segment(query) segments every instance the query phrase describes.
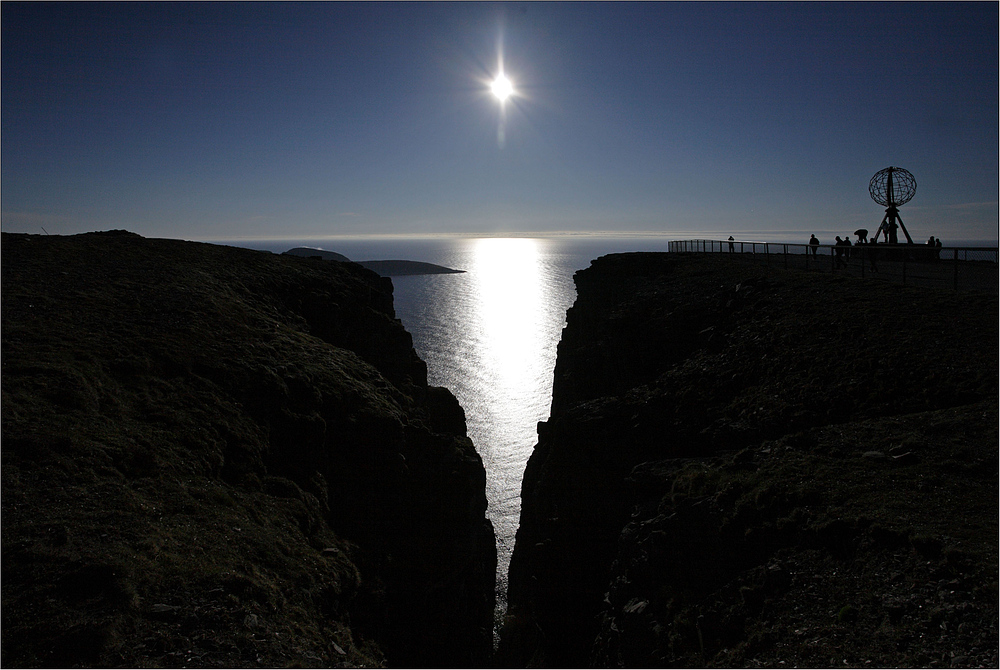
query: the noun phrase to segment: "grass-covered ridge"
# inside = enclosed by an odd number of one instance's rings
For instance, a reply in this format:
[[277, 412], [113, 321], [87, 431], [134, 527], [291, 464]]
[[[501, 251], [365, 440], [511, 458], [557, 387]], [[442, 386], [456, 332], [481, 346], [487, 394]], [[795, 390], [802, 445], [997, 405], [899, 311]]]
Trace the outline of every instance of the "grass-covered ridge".
[[578, 292], [558, 349], [551, 418], [543, 424], [523, 479], [520, 525], [511, 563], [508, 611], [498, 653], [506, 666], [546, 667], [992, 667], [997, 663], [998, 431], [998, 309], [996, 295], [922, 289], [761, 266], [726, 254], [649, 254], [606, 255], [575, 275]]
[[392, 282], [353, 264], [326, 263], [220, 246], [144, 238], [118, 232], [64, 237], [2, 235], [3, 665], [247, 666], [468, 664], [481, 661], [490, 649], [495, 548], [485, 509], [483, 465], [465, 434], [464, 413], [448, 391], [426, 386], [426, 369], [392, 310]]

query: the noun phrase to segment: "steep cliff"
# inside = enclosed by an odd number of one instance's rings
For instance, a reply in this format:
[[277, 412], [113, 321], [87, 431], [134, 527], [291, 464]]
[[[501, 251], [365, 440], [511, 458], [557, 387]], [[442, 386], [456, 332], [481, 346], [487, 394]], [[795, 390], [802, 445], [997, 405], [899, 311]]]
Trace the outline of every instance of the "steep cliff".
[[327, 263], [213, 245], [150, 239], [116, 231], [66, 237], [2, 235], [2, 568], [3, 664], [7, 666], [232, 666], [482, 665], [491, 654], [496, 553], [492, 528], [487, 518], [483, 465], [466, 433], [464, 412], [447, 389], [428, 387], [425, 366], [393, 311], [391, 281], [353, 264]]
[[501, 663], [513, 666], [794, 666], [993, 665], [997, 664], [997, 297], [912, 290], [906, 287], [769, 269], [723, 256], [626, 254], [603, 257], [575, 276], [578, 290], [558, 351], [551, 418], [538, 426], [539, 438], [523, 479], [521, 520], [510, 568], [509, 607], [499, 650]]

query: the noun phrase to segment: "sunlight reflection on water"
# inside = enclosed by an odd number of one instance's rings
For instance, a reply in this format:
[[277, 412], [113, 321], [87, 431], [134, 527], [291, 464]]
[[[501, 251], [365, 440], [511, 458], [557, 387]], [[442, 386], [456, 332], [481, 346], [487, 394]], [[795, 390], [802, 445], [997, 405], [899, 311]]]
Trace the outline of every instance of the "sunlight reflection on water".
[[575, 296], [571, 272], [559, 254], [552, 254], [547, 240], [486, 238], [455, 241], [448, 258], [434, 261], [468, 271], [464, 274], [394, 278], [396, 313], [414, 337], [415, 348], [428, 365], [430, 383], [450, 388], [466, 411], [469, 434], [484, 461], [487, 474], [488, 515], [496, 528], [498, 543], [498, 597], [502, 608], [505, 604], [506, 576], [520, 513], [520, 486], [525, 464], [536, 441], [536, 424], [548, 417], [556, 348], [567, 311]]
[[535, 240], [523, 239], [482, 239], [475, 242], [473, 260], [476, 298], [473, 303], [478, 313], [489, 368], [498, 374], [498, 382], [510, 396], [516, 397], [526, 390], [532, 369], [532, 358], [541, 345], [540, 328], [544, 317], [543, 290], [539, 255]]

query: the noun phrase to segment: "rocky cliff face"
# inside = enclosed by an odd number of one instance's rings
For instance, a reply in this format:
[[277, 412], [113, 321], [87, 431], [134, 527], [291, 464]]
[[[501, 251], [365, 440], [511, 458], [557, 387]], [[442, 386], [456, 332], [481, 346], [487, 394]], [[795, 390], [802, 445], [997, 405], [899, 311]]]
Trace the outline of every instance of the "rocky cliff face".
[[603, 257], [576, 275], [578, 293], [559, 346], [551, 418], [543, 423], [523, 480], [521, 522], [511, 563], [508, 616], [501, 634], [500, 663], [512, 666], [799, 666], [995, 665], [997, 661], [997, 297], [918, 291], [899, 286], [763, 268], [728, 257], [628, 254]]
[[482, 665], [491, 653], [496, 545], [486, 508], [484, 467], [465, 431], [464, 412], [447, 389], [427, 387], [426, 370], [392, 309], [392, 282], [353, 264], [329, 263], [212, 245], [149, 239], [118, 231], [67, 237], [2, 235], [3, 665], [59, 665], [341, 666], [372, 665], [423, 666]]

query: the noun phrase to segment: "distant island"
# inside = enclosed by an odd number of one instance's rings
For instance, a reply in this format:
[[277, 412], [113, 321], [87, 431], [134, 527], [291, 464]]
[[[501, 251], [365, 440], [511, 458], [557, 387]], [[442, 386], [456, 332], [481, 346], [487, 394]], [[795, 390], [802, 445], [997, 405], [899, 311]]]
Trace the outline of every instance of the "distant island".
[[426, 262], [403, 260], [380, 260], [354, 261], [341, 254], [325, 250], [303, 247], [297, 247], [284, 252], [285, 255], [298, 256], [343, 262], [354, 262], [384, 277], [410, 275], [447, 274], [464, 273], [464, 270], [458, 270]]
[[329, 260], [341, 262], [351, 262], [347, 256], [334, 252], [319, 249], [304, 247], [297, 247], [284, 252], [284, 255], [290, 255], [311, 258], [319, 258], [323, 260]]

